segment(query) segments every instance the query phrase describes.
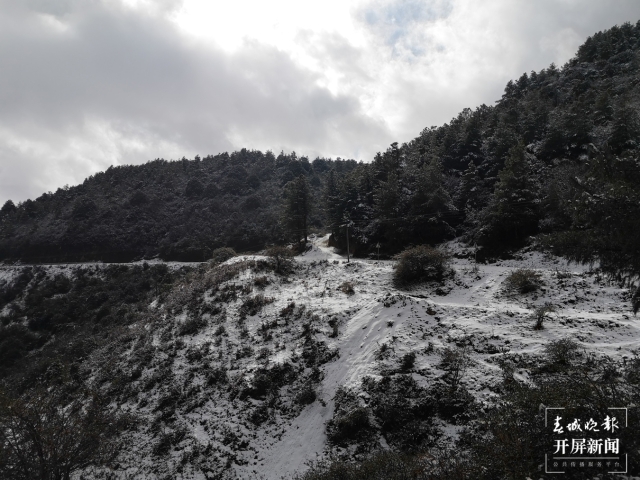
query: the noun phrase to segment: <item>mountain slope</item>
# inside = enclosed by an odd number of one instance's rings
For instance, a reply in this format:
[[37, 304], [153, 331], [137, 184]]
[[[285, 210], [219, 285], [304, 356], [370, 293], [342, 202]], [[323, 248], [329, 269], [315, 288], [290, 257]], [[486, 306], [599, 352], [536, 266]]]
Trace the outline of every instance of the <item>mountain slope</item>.
[[[629, 291], [607, 283], [598, 272], [570, 265], [558, 258], [529, 252], [499, 263], [474, 266], [471, 252], [458, 244], [449, 245], [458, 258], [453, 261], [454, 275], [442, 285], [424, 285], [409, 291], [397, 291], [391, 281], [392, 261], [347, 261], [325, 246], [326, 237], [315, 239], [313, 250], [298, 258], [287, 275], [274, 274], [266, 257], [237, 257], [222, 265], [193, 268], [157, 298], [153, 292], [145, 311], [140, 311], [128, 328], [91, 353], [80, 366], [78, 373], [122, 411], [138, 415], [138, 427], [124, 434], [128, 446], [119, 459], [129, 478], [279, 478], [306, 469], [305, 464], [330, 452], [360, 456], [377, 448], [399, 448], [400, 434], [386, 430], [375, 406], [375, 382], [415, 382], [416, 388], [432, 391], [448, 377], [441, 361], [446, 350], [467, 344], [471, 363], [460, 384], [478, 406], [491, 405], [501, 397], [502, 361], [508, 357], [520, 362], [515, 378], [526, 382], [544, 362], [546, 345], [570, 337], [586, 352], [628, 360], [640, 345], [639, 325], [628, 313]], [[370, 418], [365, 436], [340, 441], [326, 426], [337, 423], [346, 402], [356, 402]], [[440, 405], [429, 421], [425, 449], [432, 440], [442, 445], [454, 441], [464, 421]], [[524, 295], [509, 294], [505, 288], [505, 277], [519, 268], [532, 268], [541, 275], [542, 290]], [[549, 301], [557, 308], [540, 330], [534, 330], [534, 310]], [[413, 363], [404, 365], [406, 354], [415, 354]], [[100, 479], [108, 470], [96, 470], [91, 474]], [[4, 272], [18, 271], [13, 267], [3, 267]]]

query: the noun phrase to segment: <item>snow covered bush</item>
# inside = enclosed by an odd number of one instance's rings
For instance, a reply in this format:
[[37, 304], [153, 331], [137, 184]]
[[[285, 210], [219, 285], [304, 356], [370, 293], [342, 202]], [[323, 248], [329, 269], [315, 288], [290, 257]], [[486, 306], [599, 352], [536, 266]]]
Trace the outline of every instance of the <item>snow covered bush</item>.
[[201, 331], [205, 327], [207, 326], [207, 320], [202, 317], [193, 317], [187, 319], [180, 327], [178, 331], [179, 335], [194, 335]]
[[424, 281], [436, 280], [441, 281], [449, 269], [449, 257], [445, 252], [427, 245], [415, 246], [404, 251], [397, 256], [397, 262], [393, 276], [394, 283], [399, 286], [404, 286]]
[[348, 295], [353, 295], [355, 292], [354, 288], [352, 283], [348, 281], [345, 281], [338, 287], [340, 291]]
[[411, 375], [384, 376], [380, 381], [368, 376], [363, 381], [363, 389], [369, 396], [368, 404], [385, 439], [390, 446], [405, 452], [416, 452], [434, 444], [441, 434], [434, 422], [437, 406], [434, 398], [426, 388], [420, 386]]
[[239, 311], [242, 316], [253, 316], [260, 312], [264, 306], [273, 303], [274, 299], [270, 297], [266, 297], [261, 294], [256, 295], [256, 296], [245, 299], [241, 306]]
[[505, 283], [507, 290], [523, 294], [535, 291], [539, 288], [541, 284], [540, 275], [536, 272], [530, 269], [525, 269], [521, 268], [521, 269], [516, 270], [507, 276]]
[[414, 366], [416, 357], [416, 353], [414, 352], [410, 352], [408, 353], [407, 353], [402, 357], [400, 367], [402, 371], [407, 371], [411, 370]]
[[354, 391], [339, 386], [334, 398], [335, 408], [333, 418], [327, 422], [326, 432], [328, 439], [331, 444], [343, 446], [352, 443], [371, 441], [373, 428], [370, 421], [368, 409], [360, 404], [360, 400]]
[[236, 256], [236, 252], [231, 248], [227, 247], [224, 247], [213, 250], [212, 255], [211, 262], [217, 264], [225, 262], [227, 260]]
[[543, 322], [549, 312], [550, 313], [555, 312], [556, 310], [555, 306], [547, 302], [547, 303], [536, 308], [534, 312], [534, 315], [536, 319], [536, 323], [533, 329], [539, 330], [543, 328]]
[[545, 354], [549, 363], [565, 367], [569, 367], [578, 354], [579, 346], [577, 342], [569, 338], [564, 338], [548, 343], [544, 349]]
[[269, 257], [274, 265], [274, 269], [276, 273], [285, 273], [291, 269], [292, 265], [292, 257], [294, 256], [294, 252], [290, 249], [286, 247], [282, 246], [272, 246], [266, 250], [265, 254]]

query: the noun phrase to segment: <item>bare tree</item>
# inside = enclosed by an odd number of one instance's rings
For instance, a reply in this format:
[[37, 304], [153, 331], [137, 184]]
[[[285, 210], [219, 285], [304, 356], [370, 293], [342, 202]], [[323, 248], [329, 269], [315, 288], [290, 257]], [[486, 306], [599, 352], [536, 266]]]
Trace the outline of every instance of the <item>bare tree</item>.
[[84, 402], [76, 398], [66, 402], [63, 396], [55, 392], [39, 390], [14, 399], [0, 392], [0, 477], [7, 480], [68, 480], [73, 472], [91, 465], [107, 464], [115, 458], [121, 445], [118, 437], [122, 419], [110, 414], [96, 395], [91, 396]]

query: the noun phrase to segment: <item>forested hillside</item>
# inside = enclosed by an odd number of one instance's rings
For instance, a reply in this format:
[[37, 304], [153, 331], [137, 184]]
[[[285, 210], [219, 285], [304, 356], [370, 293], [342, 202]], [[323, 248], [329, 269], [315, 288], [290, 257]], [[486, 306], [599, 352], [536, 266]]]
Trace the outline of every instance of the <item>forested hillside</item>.
[[[8, 479], [283, 479], [453, 479], [552, 478], [540, 470], [558, 437], [545, 423], [547, 409], [564, 409], [566, 419], [608, 420], [613, 411], [640, 403], [640, 327], [634, 315], [640, 307], [640, 290], [631, 290], [640, 273], [640, 132], [639, 107], [640, 25], [624, 25], [592, 36], [567, 65], [521, 75], [495, 105], [465, 111], [446, 125], [426, 129], [410, 143], [392, 145], [368, 163], [243, 150], [229, 154], [110, 168], [78, 185], [14, 205], [10, 200], [0, 210], [0, 477]], [[640, 473], [638, 410], [632, 407], [616, 435], [628, 475]], [[12, 262], [151, 259], [210, 261], [194, 264], [145, 260], [128, 264], [17, 265]], [[614, 478], [608, 467], [570, 470], [562, 478]], [[591, 438], [610, 440], [606, 427]], [[347, 240], [351, 253], [368, 260], [346, 258]], [[297, 250], [274, 245], [286, 243], [304, 246]], [[435, 249], [428, 246], [456, 237]]]
[[[576, 260], [598, 260], [611, 271], [630, 273], [640, 271], [640, 256], [634, 232], [640, 231], [639, 99], [640, 25], [625, 24], [593, 35], [580, 47], [576, 56], [560, 69], [553, 65], [509, 82], [501, 99], [494, 105], [465, 110], [445, 126], [425, 128], [417, 138], [401, 145], [395, 143], [368, 163], [317, 159], [244, 150], [239, 152], [171, 162], [158, 160], [139, 166], [113, 167], [88, 179], [82, 184], [15, 205], [9, 201], [1, 210], [0, 257], [28, 260], [98, 259], [112, 260], [159, 256], [166, 259], [203, 260], [217, 247], [228, 246], [240, 251], [260, 250], [267, 244], [293, 241], [292, 224], [331, 230], [337, 246], [346, 248], [345, 224], [349, 224], [350, 248], [357, 255], [366, 256], [380, 251], [391, 255], [412, 244], [437, 243], [460, 234], [492, 254], [520, 246], [536, 233], [542, 243]], [[287, 183], [304, 175], [310, 198], [302, 223], [281, 218]]]
[[[144, 165], [112, 167], [85, 180], [83, 184], [45, 194], [33, 201], [28, 199], [17, 206], [8, 201], [1, 210], [0, 245], [0, 258], [18, 258], [28, 261], [80, 261], [84, 260], [127, 261], [137, 258], [158, 256], [167, 260], [199, 261], [211, 258], [211, 250], [228, 245], [239, 251], [256, 251], [271, 243], [281, 243], [287, 240], [279, 218], [284, 184], [302, 175], [307, 176], [312, 200], [320, 201], [323, 178], [330, 169], [345, 173], [354, 168], [356, 161], [297, 158], [296, 154], [274, 156], [271, 152], [249, 151], [244, 149], [238, 152], [178, 161], [155, 160]], [[318, 210], [308, 221], [311, 227], [322, 227], [322, 211]]]

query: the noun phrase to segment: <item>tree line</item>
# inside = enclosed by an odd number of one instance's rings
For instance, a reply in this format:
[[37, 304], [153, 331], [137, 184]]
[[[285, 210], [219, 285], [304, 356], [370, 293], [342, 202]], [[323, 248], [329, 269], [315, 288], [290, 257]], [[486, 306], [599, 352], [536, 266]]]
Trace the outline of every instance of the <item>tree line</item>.
[[403, 144], [395, 143], [368, 162], [302, 157], [249, 150], [178, 161], [155, 160], [144, 165], [114, 167], [88, 178], [84, 183], [14, 205], [10, 200], [0, 209], [0, 259], [47, 260], [126, 260], [157, 256], [169, 260], [205, 260], [216, 247], [231, 247], [238, 251], [257, 251], [271, 244], [302, 243], [310, 231], [331, 231], [333, 244], [356, 255], [392, 255], [411, 245], [434, 244], [459, 236], [480, 247], [484, 255], [495, 255], [524, 245], [533, 236], [550, 249], [579, 261], [600, 261], [605, 270], [628, 276], [640, 271], [640, 253], [634, 232], [638, 232], [638, 197], [640, 122], [638, 115], [638, 57], [640, 26], [627, 23], [590, 36], [567, 64], [525, 73], [507, 85], [496, 105], [465, 109], [446, 125], [426, 128], [414, 139]]

